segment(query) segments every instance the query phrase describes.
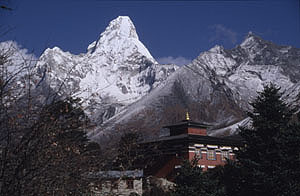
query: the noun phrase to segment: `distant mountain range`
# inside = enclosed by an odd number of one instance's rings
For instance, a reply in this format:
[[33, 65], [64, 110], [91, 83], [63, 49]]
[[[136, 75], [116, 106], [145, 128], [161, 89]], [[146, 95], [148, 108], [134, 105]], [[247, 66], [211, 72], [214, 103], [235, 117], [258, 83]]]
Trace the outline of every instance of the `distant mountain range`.
[[139, 129], [147, 137], [156, 137], [166, 132], [160, 129], [163, 125], [174, 123], [183, 119], [187, 110], [193, 120], [212, 124], [210, 134], [220, 136], [235, 134], [237, 126], [248, 122], [245, 111], [250, 109], [248, 103], [257, 96], [257, 91], [261, 91], [264, 85], [273, 82], [282, 88], [286, 100], [292, 104], [299, 104], [300, 94], [300, 49], [289, 46], [280, 46], [265, 40], [250, 32], [241, 44], [232, 49], [225, 49], [221, 46], [216, 46], [208, 51], [202, 53], [188, 65], [180, 67], [174, 64], [162, 65], [155, 60], [145, 46], [140, 42], [134, 25], [128, 16], [120, 16], [111, 22], [99, 38], [88, 46], [87, 53], [76, 55], [63, 51], [57, 47], [46, 49], [37, 62], [36, 77], [40, 79], [51, 89], [58, 92], [60, 96], [72, 96], [81, 98], [86, 112], [95, 124], [95, 128], [89, 132], [90, 137], [95, 140], [111, 134], [118, 134], [117, 131], [123, 129]]

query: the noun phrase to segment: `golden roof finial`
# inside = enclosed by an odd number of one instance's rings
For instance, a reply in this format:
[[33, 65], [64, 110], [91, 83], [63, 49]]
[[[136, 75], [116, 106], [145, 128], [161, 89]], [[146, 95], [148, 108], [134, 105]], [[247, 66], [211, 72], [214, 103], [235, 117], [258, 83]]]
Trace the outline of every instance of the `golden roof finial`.
[[190, 119], [188, 111], [186, 113], [186, 120], [189, 121]]

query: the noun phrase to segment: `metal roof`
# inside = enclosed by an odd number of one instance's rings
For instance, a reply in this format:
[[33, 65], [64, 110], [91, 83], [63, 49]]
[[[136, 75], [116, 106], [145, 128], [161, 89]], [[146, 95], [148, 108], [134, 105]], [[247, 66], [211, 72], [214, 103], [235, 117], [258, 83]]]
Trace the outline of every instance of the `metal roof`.
[[92, 172], [88, 173], [87, 177], [89, 178], [106, 179], [126, 178], [138, 178], [143, 177], [143, 170], [132, 170], [120, 171], [114, 170], [110, 170], [108, 171], [104, 171]]

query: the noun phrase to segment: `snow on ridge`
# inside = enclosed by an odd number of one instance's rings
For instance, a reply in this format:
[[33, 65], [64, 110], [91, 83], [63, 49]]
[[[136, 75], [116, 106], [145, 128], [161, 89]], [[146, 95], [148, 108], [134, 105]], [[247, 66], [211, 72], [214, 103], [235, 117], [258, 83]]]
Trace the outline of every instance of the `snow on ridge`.
[[26, 64], [32, 66], [36, 64], [37, 58], [34, 54], [29, 52], [28, 49], [24, 48], [15, 41], [9, 40], [8, 41], [0, 42], [0, 52], [6, 54], [9, 58], [9, 60], [14, 61], [12, 62], [16, 65], [22, 65]]
[[115, 36], [119, 36], [121, 37], [138, 39], [138, 35], [137, 35], [135, 27], [133, 23], [129, 17], [127, 16], [118, 16], [118, 17], [110, 22], [109, 25], [101, 35], [104, 36], [108, 34], [115, 34]]
[[224, 51], [224, 47], [219, 45], [215, 45], [214, 47], [209, 50], [209, 52], [216, 53], [220, 53]]
[[203, 69], [208, 71], [213, 72], [220, 76], [224, 76], [232, 70], [232, 66], [233, 68], [237, 63], [234, 59], [225, 55], [224, 54], [224, 48], [221, 46], [216, 45], [216, 46], [212, 48], [208, 51], [201, 53], [194, 62], [196, 64], [199, 66], [203, 67]]
[[239, 131], [239, 127], [243, 127], [249, 125], [250, 121], [250, 118], [248, 117], [236, 123], [226, 127], [218, 129], [213, 130], [208, 134], [211, 136], [223, 136], [234, 135], [238, 133]]

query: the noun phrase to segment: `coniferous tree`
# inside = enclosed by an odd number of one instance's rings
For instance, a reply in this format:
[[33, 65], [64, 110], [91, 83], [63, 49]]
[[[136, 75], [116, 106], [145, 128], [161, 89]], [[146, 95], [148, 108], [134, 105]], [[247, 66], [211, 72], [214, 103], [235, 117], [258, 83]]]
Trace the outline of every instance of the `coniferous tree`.
[[252, 120], [251, 128], [242, 128], [240, 133], [245, 142], [245, 146], [236, 152], [237, 156], [238, 162], [227, 168], [235, 171], [239, 171], [237, 175], [231, 178], [231, 180], [236, 180], [236, 184], [227, 185], [226, 190], [234, 195], [273, 195], [299, 195], [300, 176], [299, 175], [300, 130], [299, 125], [290, 123], [294, 110], [289, 108], [286, 103], [282, 100], [280, 89], [271, 83], [269, 86], [265, 86], [263, 91], [259, 93], [259, 96], [250, 104], [253, 108], [252, 112], [247, 113]]

